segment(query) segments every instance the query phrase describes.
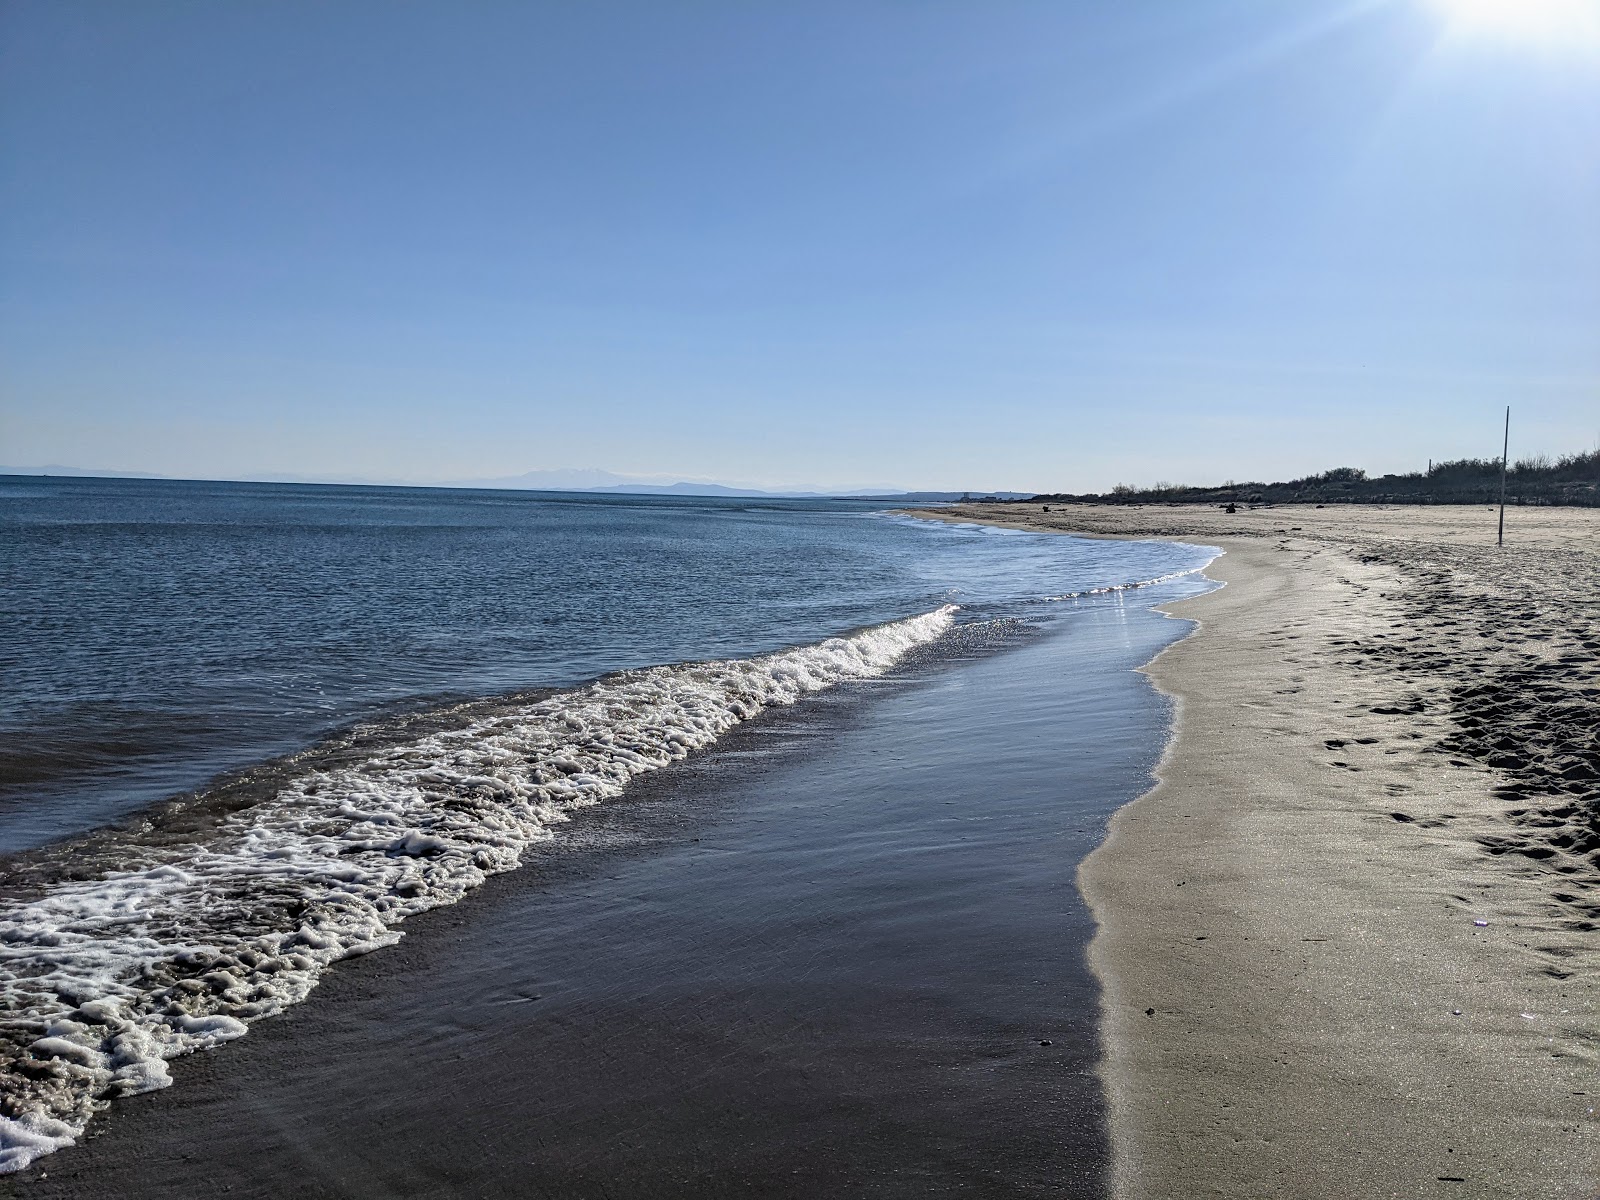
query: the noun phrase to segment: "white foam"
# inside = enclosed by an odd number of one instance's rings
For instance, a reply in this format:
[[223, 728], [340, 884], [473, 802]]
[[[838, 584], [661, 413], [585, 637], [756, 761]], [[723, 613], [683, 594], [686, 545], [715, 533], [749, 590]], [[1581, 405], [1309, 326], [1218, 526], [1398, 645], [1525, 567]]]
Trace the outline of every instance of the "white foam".
[[259, 805], [225, 816], [204, 840], [177, 847], [147, 847], [140, 868], [58, 883], [0, 915], [0, 1172], [14, 1171], [73, 1141], [108, 1099], [169, 1086], [166, 1060], [244, 1035], [250, 1022], [305, 999], [328, 964], [396, 942], [395, 926], [417, 912], [454, 903], [492, 874], [515, 868], [523, 852], [576, 809], [612, 798], [633, 778], [682, 758], [764, 710], [848, 680], [874, 677], [950, 628], [956, 609], [950, 607], [801, 648], [750, 658], [629, 671], [506, 713], [392, 747], [358, 764], [308, 772]]
[[1111, 585], [1039, 598], [1045, 602], [1056, 602], [1139, 589], [1158, 585], [1203, 572], [1206, 565], [1186, 569], [1139, 581]]

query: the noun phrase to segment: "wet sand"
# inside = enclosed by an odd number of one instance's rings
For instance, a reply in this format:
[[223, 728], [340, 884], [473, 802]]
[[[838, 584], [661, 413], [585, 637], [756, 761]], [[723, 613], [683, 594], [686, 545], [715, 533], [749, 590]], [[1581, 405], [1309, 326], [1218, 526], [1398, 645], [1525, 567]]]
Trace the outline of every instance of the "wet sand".
[[1094, 926], [1075, 884], [1075, 867], [1100, 838], [1111, 812], [1149, 787], [1169, 714], [1166, 701], [1133, 669], [1188, 628], [1139, 606], [1108, 603], [1081, 611], [1050, 636], [1004, 634], [1005, 648], [975, 646], [959, 661], [926, 661], [869, 686], [846, 687], [740, 727], [713, 753], [662, 771], [564, 828], [558, 840], [456, 907], [414, 918], [400, 947], [338, 965], [309, 1000], [218, 1051], [173, 1062], [173, 1088], [115, 1104], [83, 1142], [0, 1186], [0, 1193], [32, 1196], [515, 1197], [1101, 1196], [1108, 1186], [1104, 1107], [1098, 1079], [1097, 987], [1083, 957]]
[[1116, 1196], [1590, 1198], [1600, 1191], [1600, 936], [1600, 752], [1600, 511], [1520, 508], [1507, 512], [1507, 547], [1494, 546], [1495, 514], [1480, 508], [1275, 507], [1231, 514], [1199, 508], [978, 505], [926, 515], [1106, 536], [1180, 536], [1226, 547], [1208, 572], [1228, 587], [1167, 609], [1200, 622], [1199, 632], [1161, 654], [1147, 672], [1178, 704], [1178, 730], [1153, 791], [1117, 814], [1107, 843], [1086, 861], [1080, 880], [1101, 927], [1090, 952], [1102, 986]]

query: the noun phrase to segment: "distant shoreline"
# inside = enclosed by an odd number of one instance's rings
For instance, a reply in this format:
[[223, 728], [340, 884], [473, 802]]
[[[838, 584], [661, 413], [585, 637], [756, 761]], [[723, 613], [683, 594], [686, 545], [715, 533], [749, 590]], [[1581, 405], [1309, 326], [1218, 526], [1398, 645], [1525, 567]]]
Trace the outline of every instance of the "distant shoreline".
[[1205, 504], [1209, 505], [1316, 504], [1445, 504], [1462, 505], [1498, 503], [1503, 496], [1507, 504], [1592, 507], [1600, 504], [1600, 451], [1596, 450], [1553, 458], [1541, 456], [1505, 465], [1497, 458], [1430, 462], [1427, 471], [1369, 477], [1362, 469], [1344, 467], [1285, 482], [1246, 481], [1206, 487], [1159, 483], [1146, 489], [1120, 485], [1104, 494], [1040, 493], [1032, 501], [1057, 504]]

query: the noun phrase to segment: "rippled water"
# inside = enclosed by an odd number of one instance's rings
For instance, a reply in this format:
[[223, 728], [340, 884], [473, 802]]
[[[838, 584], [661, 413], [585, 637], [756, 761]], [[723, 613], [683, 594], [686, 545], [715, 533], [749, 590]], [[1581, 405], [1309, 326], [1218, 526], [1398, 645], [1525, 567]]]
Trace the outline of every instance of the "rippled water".
[[[0, 1171], [70, 1143], [109, 1099], [168, 1085], [167, 1059], [245, 1034], [249, 1023], [304, 998], [330, 963], [393, 943], [406, 916], [456, 902], [584, 807], [617, 797], [632, 779], [681, 759], [770, 707], [890, 671], [909, 655], [1005, 642], [1003, 631], [1048, 624], [1075, 605], [1198, 570], [1213, 552], [1179, 544], [1106, 542], [916, 521], [856, 503], [701, 500], [139, 482], [4, 480], [5, 602], [2, 832], [11, 851], [70, 834], [7, 863], [0, 926]], [[97, 832], [96, 823], [144, 807], [142, 817]], [[196, 791], [155, 809], [148, 802], [183, 788]], [[247, 765], [227, 778], [206, 784], [219, 767]]]
[[566, 687], [620, 669], [705, 658], [749, 656], [957, 602], [965, 620], [1022, 612], [1034, 598], [1134, 581], [1198, 565], [1208, 552], [1160, 543], [1109, 543], [904, 521], [863, 503], [592, 496], [529, 493], [5, 477], [0, 490], [0, 851], [17, 849], [103, 822], [230, 769], [302, 747], [351, 721], [442, 702], [542, 687]]

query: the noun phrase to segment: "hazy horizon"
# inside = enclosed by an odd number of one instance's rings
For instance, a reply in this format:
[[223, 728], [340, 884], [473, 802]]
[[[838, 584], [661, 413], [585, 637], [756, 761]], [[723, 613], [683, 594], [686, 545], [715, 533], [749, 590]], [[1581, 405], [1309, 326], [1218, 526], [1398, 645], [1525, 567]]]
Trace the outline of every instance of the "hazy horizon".
[[[623, 475], [596, 468], [536, 469], [511, 475], [458, 479], [404, 479], [351, 476], [310, 476], [287, 472], [262, 472], [235, 479], [210, 476], [178, 476], [149, 472], [83, 467], [73, 464], [0, 464], [0, 475], [45, 475], [54, 472], [73, 477], [137, 478], [187, 482], [307, 483], [328, 485], [469, 488], [518, 487], [533, 490], [591, 490], [610, 487], [637, 486], [667, 487], [688, 485], [738, 490], [768, 490], [744, 481], [681, 477], [670, 473], [651, 476]], [[800, 484], [772, 489], [781, 492], [831, 494], [965, 490], [980, 489], [926, 489], [867, 483], [856, 488], [832, 489]], [[1007, 491], [1011, 489], [987, 489], [991, 491]]]
[[1589, 0], [1320, 0], [1292, 6], [1233, 0], [1160, 8], [1080, 4], [735, 6], [342, 4], [17, 3], [0, 13], [0, 461], [207, 478], [279, 475], [420, 482], [493, 478], [592, 466], [624, 476], [727, 481], [760, 489], [1102, 491], [1118, 483], [1290, 478], [1351, 464], [1377, 474], [1423, 469], [1427, 460], [1497, 455], [1503, 407], [1513, 406], [1512, 457], [1590, 449], [1600, 431], [1600, 7]]

